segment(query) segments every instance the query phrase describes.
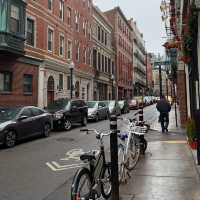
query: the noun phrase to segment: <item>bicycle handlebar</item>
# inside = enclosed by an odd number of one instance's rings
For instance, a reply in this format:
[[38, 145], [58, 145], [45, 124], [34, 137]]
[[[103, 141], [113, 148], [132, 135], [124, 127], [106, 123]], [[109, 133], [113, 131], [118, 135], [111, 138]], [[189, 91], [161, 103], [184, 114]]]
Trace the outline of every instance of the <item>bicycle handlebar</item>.
[[98, 135], [102, 137], [103, 139], [104, 136], [108, 136], [112, 133], [109, 131], [109, 133], [105, 133], [99, 132], [95, 129], [80, 129], [81, 132], [88, 132], [86, 133], [90, 132], [94, 132], [98, 137]]

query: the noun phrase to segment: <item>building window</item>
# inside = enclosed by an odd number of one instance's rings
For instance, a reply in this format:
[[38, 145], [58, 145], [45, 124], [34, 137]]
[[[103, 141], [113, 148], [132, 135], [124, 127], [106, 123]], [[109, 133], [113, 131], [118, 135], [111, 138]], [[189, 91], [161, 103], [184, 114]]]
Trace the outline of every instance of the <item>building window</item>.
[[71, 76], [67, 76], [67, 90], [70, 90], [71, 88]]
[[33, 90], [33, 75], [25, 74], [24, 74], [24, 80], [23, 84], [24, 94], [32, 94]]
[[107, 47], [107, 33], [105, 33], [105, 44]]
[[10, 72], [0, 72], [0, 92], [11, 92], [12, 90], [12, 73]]
[[60, 36], [60, 53], [59, 51], [60, 55], [60, 56], [64, 56], [64, 45], [65, 47], [64, 42], [64, 36]]
[[109, 58], [105, 57], [105, 71], [107, 74], [108, 70], [108, 59]]
[[67, 10], [67, 24], [70, 25], [71, 25], [71, 19], [72, 13], [71, 8], [68, 7]]
[[104, 43], [104, 31], [102, 29], [101, 34], [101, 42]]
[[34, 35], [34, 20], [33, 20], [29, 18], [27, 18], [27, 28], [26, 39], [26, 43], [29, 45], [34, 46], [34, 38], [35, 40]]
[[53, 30], [49, 28], [48, 29], [48, 51], [52, 52], [53, 50]]
[[100, 42], [101, 38], [101, 31], [99, 25], [98, 27], [98, 39]]
[[72, 42], [68, 40], [67, 51], [67, 59], [72, 59]]
[[83, 52], [83, 63], [86, 64], [87, 62], [86, 63], [87, 59], [87, 50], [86, 48]]
[[93, 66], [96, 70], [97, 66], [97, 50], [95, 49], [93, 49]]
[[77, 45], [76, 54], [76, 60], [79, 61], [80, 55], [80, 47], [81, 46]]
[[64, 1], [62, 0], [60, 0], [59, 16], [61, 20], [62, 19], [63, 22], [64, 20]]
[[53, 2], [52, 1], [54, 0], [48, 0], [48, 9], [51, 10], [52, 10], [53, 4], [52, 6]]
[[75, 29], [78, 33], [79, 29], [79, 14], [80, 13], [76, 12], [75, 17]]
[[62, 90], [63, 90], [63, 74], [59, 74], [59, 88], [57, 89]]
[[82, 91], [82, 99], [85, 100], [85, 88], [83, 86]]
[[10, 28], [11, 32], [18, 33], [20, 31], [19, 16], [20, 13], [18, 12], [20, 12], [19, 7], [15, 6], [16, 5], [11, 5], [11, 9], [10, 20]]
[[104, 66], [105, 66], [104, 63], [104, 55], [102, 55], [102, 65], [101, 70], [103, 73], [105, 69]]
[[100, 71], [101, 67], [101, 55], [98, 51], [98, 68]]

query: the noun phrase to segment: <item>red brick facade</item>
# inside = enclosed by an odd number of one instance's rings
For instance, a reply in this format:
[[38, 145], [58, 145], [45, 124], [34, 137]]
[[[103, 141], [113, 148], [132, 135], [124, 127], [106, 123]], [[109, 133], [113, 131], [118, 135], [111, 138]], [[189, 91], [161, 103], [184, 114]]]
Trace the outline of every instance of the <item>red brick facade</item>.
[[182, 71], [177, 71], [177, 100], [179, 104], [180, 118], [180, 122], [182, 127], [185, 127], [187, 120], [187, 104], [186, 95], [187, 97], [186, 92], [186, 82], [185, 73], [182, 69]]
[[[14, 59], [12, 61], [9, 57], [10, 61], [4, 61], [0, 60], [0, 72], [11, 72], [12, 74], [12, 86], [11, 84], [12, 90], [9, 92], [0, 93], [0, 106], [10, 106], [31, 105], [37, 105], [38, 97], [38, 67], [33, 65], [23, 63]], [[33, 93], [28, 95], [24, 93], [24, 75], [32, 75], [33, 79], [32, 92]]]
[[118, 97], [119, 99], [126, 98], [131, 98], [132, 94], [133, 66], [133, 45], [132, 32], [132, 28], [119, 7], [117, 7], [112, 10], [105, 12], [106, 15], [112, 24], [114, 28], [113, 38], [114, 46], [116, 50], [116, 65], [117, 71], [116, 73], [117, 77], [118, 93]]

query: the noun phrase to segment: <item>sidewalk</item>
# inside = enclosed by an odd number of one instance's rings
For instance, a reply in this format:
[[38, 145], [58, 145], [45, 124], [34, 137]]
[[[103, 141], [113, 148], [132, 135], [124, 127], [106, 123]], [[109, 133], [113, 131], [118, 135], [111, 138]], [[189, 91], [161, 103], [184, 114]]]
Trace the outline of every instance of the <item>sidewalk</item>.
[[198, 172], [193, 156], [192, 152], [187, 144], [186, 140], [185, 135], [182, 130], [175, 127], [174, 112], [174, 108], [170, 114], [170, 120], [169, 133], [162, 134], [160, 131], [160, 124], [156, 123], [152, 126], [159, 131], [150, 131], [147, 136], [148, 144], [148, 148], [145, 156], [141, 157], [140, 161], [134, 170], [133, 170], [131, 179], [128, 180], [128, 184], [120, 186], [121, 200], [200, 200], [200, 181]]

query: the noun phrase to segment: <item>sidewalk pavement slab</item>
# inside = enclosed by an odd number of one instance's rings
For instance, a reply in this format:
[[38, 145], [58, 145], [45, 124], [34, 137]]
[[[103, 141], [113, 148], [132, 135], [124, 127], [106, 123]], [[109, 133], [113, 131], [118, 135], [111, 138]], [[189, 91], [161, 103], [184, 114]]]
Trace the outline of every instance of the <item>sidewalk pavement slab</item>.
[[178, 132], [176, 133], [170, 132], [167, 134], [163, 134], [157, 131], [151, 131], [150, 135], [146, 138], [149, 142], [147, 151], [145, 156], [141, 157], [140, 161], [131, 175], [133, 176], [128, 180], [128, 184], [120, 186], [121, 200], [131, 200], [131, 198], [135, 200], [200, 200], [200, 183], [199, 178], [193, 158], [191, 151], [187, 143], [185, 135]]

